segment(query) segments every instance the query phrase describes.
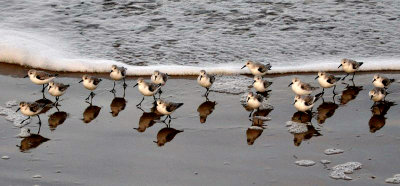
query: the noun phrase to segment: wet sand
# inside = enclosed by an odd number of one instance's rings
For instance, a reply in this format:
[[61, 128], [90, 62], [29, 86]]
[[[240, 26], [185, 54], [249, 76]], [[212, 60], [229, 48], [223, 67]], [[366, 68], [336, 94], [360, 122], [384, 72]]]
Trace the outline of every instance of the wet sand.
[[[112, 81], [104, 78], [94, 98], [92, 108], [84, 100], [90, 93], [78, 83], [80, 74], [61, 75], [57, 80], [72, 85], [61, 99], [59, 110], [68, 113], [68, 118], [64, 118], [65, 113], [52, 114], [58, 111], [54, 108], [41, 115], [42, 123], [40, 135], [27, 140], [15, 137], [21, 130], [0, 116], [1, 128], [0, 156], [10, 156], [8, 160], [0, 159], [0, 179], [3, 185], [173, 185], [351, 185], [383, 185], [386, 178], [398, 174], [400, 131], [399, 105], [392, 106], [384, 116], [373, 116], [370, 109], [373, 103], [369, 100], [368, 93], [371, 88], [372, 73], [364, 73], [355, 77], [356, 88], [340, 84], [336, 90], [339, 94], [333, 104], [331, 90], [327, 89], [324, 98], [325, 103], [320, 110], [320, 116], [313, 117], [307, 133], [293, 135], [287, 131], [286, 122], [299, 119], [295, 109], [291, 104], [294, 96], [288, 85], [293, 75], [266, 77], [274, 82], [268, 101], [274, 107], [272, 111], [259, 112], [260, 115], [266, 115], [272, 119], [263, 123], [265, 128], [262, 132], [254, 127], [247, 131], [253, 122], [249, 120], [248, 113], [239, 102], [241, 95], [234, 95], [211, 92], [208, 104], [202, 95], [205, 90], [198, 86], [194, 78], [172, 78], [163, 89], [162, 97], [170, 101], [183, 102], [183, 106], [172, 115], [171, 129], [164, 129], [166, 124], [155, 121], [159, 116], [150, 112], [153, 98], [146, 98], [142, 105], [145, 114], [134, 106], [143, 98], [136, 88], [132, 88], [136, 78], [129, 78], [125, 98], [127, 102], [124, 109], [123, 99], [114, 100], [114, 95], [108, 91], [112, 88]], [[10, 100], [24, 101], [34, 101], [42, 98], [40, 87], [23, 78], [24, 69], [16, 70], [0, 70], [0, 84], [2, 88], [0, 99], [0, 105]], [[329, 177], [330, 167], [350, 161], [357, 161], [363, 164], [363, 168], [350, 175], [353, 181], [335, 180]], [[395, 83], [389, 90], [388, 100], [399, 103], [400, 85]], [[312, 160], [318, 163], [310, 167], [300, 167], [293, 162], [302, 159]], [[343, 149], [345, 153], [334, 155], [325, 155], [324, 150], [332, 147]], [[295, 75], [303, 80], [317, 85], [314, 74]], [[37, 132], [37, 118], [33, 118], [32, 122], [27, 126], [33, 134]], [[122, 86], [118, 83], [116, 97], [122, 97]], [[333, 162], [326, 167], [318, 161], [325, 159]], [[322, 104], [322, 99], [314, 107], [313, 112]], [[391, 72], [388, 76], [395, 78], [399, 74]], [[157, 141], [157, 136], [159, 144], [165, 144], [161, 147], [152, 141]], [[47, 99], [55, 100], [50, 95], [46, 94]], [[40, 174], [43, 178], [31, 178]], [[203, 114], [201, 121], [198, 110]], [[215, 109], [209, 114], [215, 102]], [[322, 114], [330, 116], [326, 119]], [[114, 101], [113, 108], [109, 106]], [[64, 123], [57, 126], [64, 119]]]

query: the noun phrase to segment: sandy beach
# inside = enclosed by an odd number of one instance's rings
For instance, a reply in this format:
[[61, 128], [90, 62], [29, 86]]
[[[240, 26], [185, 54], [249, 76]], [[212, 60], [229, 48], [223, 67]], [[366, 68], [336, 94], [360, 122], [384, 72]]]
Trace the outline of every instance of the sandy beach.
[[[40, 115], [42, 122], [40, 136], [35, 135], [24, 139], [15, 136], [21, 131], [2, 116], [0, 156], [8, 156], [10, 159], [1, 159], [0, 178], [2, 185], [178, 185], [353, 185], [383, 185], [386, 179], [398, 173], [400, 132], [399, 106], [392, 106], [386, 113], [373, 115], [370, 108], [373, 104], [367, 93], [372, 87], [371, 81], [373, 73], [363, 73], [355, 76], [355, 86], [340, 84], [336, 90], [339, 94], [334, 99], [333, 104], [331, 90], [326, 90], [324, 97], [325, 104], [319, 100], [313, 110], [315, 114], [313, 118], [299, 117], [292, 105], [294, 95], [288, 86], [291, 78], [295, 76], [317, 85], [314, 74], [290, 75], [267, 77], [273, 83], [268, 101], [274, 110], [260, 111], [254, 115], [270, 117], [270, 121], [260, 121], [265, 117], [257, 117], [251, 122], [248, 117], [249, 113], [240, 103], [241, 94], [237, 95], [211, 92], [208, 103], [202, 95], [205, 90], [197, 85], [193, 77], [172, 77], [163, 89], [162, 99], [185, 103], [182, 107], [172, 114], [173, 119], [168, 129], [164, 123], [157, 120], [160, 116], [151, 112], [153, 98], [146, 98], [142, 105], [143, 112], [135, 106], [142, 98], [137, 89], [131, 87], [135, 84], [136, 77], [129, 78], [124, 99], [122, 86], [118, 83], [116, 97], [107, 90], [112, 89], [112, 80], [103, 79], [91, 106], [83, 100], [90, 93], [78, 83], [82, 74], [61, 74], [57, 80], [72, 85], [67, 93], [61, 97], [59, 112], [54, 108]], [[23, 78], [26, 69], [9, 67], [2, 65], [0, 79], [2, 89], [0, 99], [1, 105], [11, 100], [22, 101], [34, 101], [42, 98], [40, 87]], [[348, 175], [354, 179], [350, 181], [336, 180], [329, 177], [331, 166], [353, 161], [362, 163], [362, 168]], [[288, 132], [287, 121], [312, 120], [307, 132], [298, 134]], [[399, 84], [394, 84], [389, 90], [388, 101], [399, 102]], [[309, 167], [301, 167], [294, 163], [299, 160], [313, 160], [317, 164]], [[324, 155], [324, 149], [337, 148], [345, 150], [342, 154]], [[37, 118], [33, 118], [32, 122], [26, 126], [34, 134], [38, 132]], [[332, 162], [325, 166], [319, 162], [325, 159]], [[386, 75], [396, 77], [398, 72], [388, 72]], [[251, 125], [264, 124], [264, 129]], [[46, 93], [46, 97], [54, 102], [54, 98]]]

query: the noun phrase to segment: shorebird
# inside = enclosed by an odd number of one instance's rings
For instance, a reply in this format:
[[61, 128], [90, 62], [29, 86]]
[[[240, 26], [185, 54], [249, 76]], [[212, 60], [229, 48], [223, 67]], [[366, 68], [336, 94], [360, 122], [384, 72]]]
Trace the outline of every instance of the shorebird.
[[251, 115], [254, 111], [256, 109], [260, 109], [258, 108], [262, 105], [263, 99], [264, 98], [260, 95], [254, 94], [253, 92], [249, 92], [247, 96], [246, 102], [248, 107], [253, 110], [250, 113], [249, 117], [251, 117]]
[[358, 62], [354, 60], [348, 59], [347, 60], [346, 58], [341, 60], [341, 63], [338, 68], [342, 67], [342, 68], [347, 74], [346, 76], [341, 79], [344, 80], [345, 80], [346, 77], [349, 76], [350, 73], [353, 73], [353, 75], [351, 79], [349, 80], [354, 80], [354, 77], [355, 73], [360, 67], [363, 63], [364, 62]]
[[61, 83], [57, 83], [52, 81], [50, 83], [49, 81], [48, 90], [49, 94], [55, 97], [56, 101], [55, 103], [57, 106], [59, 99], [59, 97], [63, 95], [70, 85], [66, 85]]
[[158, 84], [150, 83], [146, 82], [143, 78], [138, 78], [137, 81], [137, 85], [136, 83], [133, 87], [139, 86], [138, 87], [139, 92], [143, 95], [143, 98], [140, 103], [136, 105], [137, 107], [141, 106], [141, 104], [146, 96], [153, 96], [154, 100], [156, 100], [155, 96], [154, 96], [158, 91], [160, 87], [160, 85]]
[[200, 73], [200, 74], [197, 79], [198, 84], [207, 89], [206, 93], [203, 95], [206, 97], [208, 97], [209, 91], [210, 88], [215, 81], [215, 76], [207, 74], [205, 70], [201, 70]]
[[314, 87], [307, 83], [302, 82], [297, 77], [293, 78], [291, 83], [287, 86], [289, 87], [290, 85], [293, 91], [296, 95], [307, 95], [311, 94], [314, 90], [318, 89], [318, 87]]
[[373, 90], [369, 91], [369, 95], [371, 100], [372, 100], [376, 103], [377, 102], [385, 101], [385, 97], [387, 94], [386, 90], [383, 88], [374, 88]]
[[390, 79], [384, 76], [377, 74], [375, 74], [372, 82], [374, 86], [379, 88], [383, 88], [387, 89], [391, 83], [395, 82], [395, 79]]
[[334, 87], [333, 92], [334, 95], [336, 95], [335, 90], [337, 82], [341, 79], [340, 77], [336, 77], [331, 74], [329, 74], [325, 72], [318, 72], [318, 76], [314, 79], [318, 79], [318, 81], [321, 87], [323, 88], [322, 92], [324, 95], [324, 90], [325, 88], [329, 88]]
[[[168, 77], [169, 77], [167, 73], [163, 73], [157, 70], [155, 70], [152, 75], [151, 78], [152, 83], [162, 85], [160, 86], [164, 86], [166, 83], [168, 79]], [[163, 93], [162, 92], [161, 89], [160, 87], [159, 94]]]
[[125, 84], [126, 72], [127, 68], [123, 67], [119, 67], [116, 65], [112, 65], [110, 75], [111, 79], [115, 80], [114, 81], [113, 89], [109, 92], [115, 92], [115, 84], [116, 84], [115, 82], [120, 80], [123, 79], [123, 87], [126, 88], [127, 86], [126, 82]]
[[82, 80], [78, 82], [80, 83], [83, 82], [83, 86], [87, 89], [91, 91], [89, 95], [86, 99], [86, 100], [90, 100], [88, 99], [91, 98], [91, 103], [92, 101], [92, 100], [95, 95], [96, 94], [92, 91], [94, 90], [98, 87], [99, 83], [103, 80], [102, 79], [87, 75], [83, 75]]
[[44, 96], [44, 91], [47, 86], [44, 85], [47, 84], [51, 81], [58, 76], [58, 74], [54, 74], [54, 75], [43, 71], [39, 71], [32, 69], [30, 70], [29, 70], [27, 74], [24, 78], [29, 77], [31, 81], [35, 84], [40, 85], [42, 85], [42, 92]]
[[310, 110], [311, 110], [315, 103], [321, 96], [322, 94], [320, 93], [314, 96], [304, 96], [296, 95], [294, 99], [294, 106], [298, 111], [305, 112], [305, 113]]
[[262, 76], [257, 75], [254, 77], [253, 86], [257, 92], [258, 92], [262, 93], [267, 91], [268, 87], [272, 85], [272, 82], [266, 81], [268, 80], [263, 80]]
[[253, 75], [258, 75], [262, 76], [266, 74], [271, 68], [272, 66], [271, 67], [270, 63], [265, 64], [265, 65], [258, 62], [248, 61], [247, 61], [245, 65], [240, 69], [242, 69], [246, 67], [248, 67], [250, 71]]
[[42, 111], [47, 105], [47, 104], [40, 103], [34, 102], [20, 102], [19, 105], [19, 107], [16, 112], [21, 111], [22, 114], [29, 117], [22, 121], [21, 122], [20, 124], [24, 123], [25, 121], [29, 119], [33, 116], [37, 116], [39, 120], [39, 130], [38, 134], [40, 132], [41, 122], [40, 116], [39, 115]]
[[171, 118], [170, 114], [172, 114], [172, 113], [183, 105], [183, 103], [166, 102], [166, 101], [159, 99], [158, 98], [157, 103], [156, 101], [157, 106], [156, 108], [158, 112], [164, 115], [168, 115], [167, 116], [164, 121], [165, 122], [169, 117], [169, 123], [171, 122]]

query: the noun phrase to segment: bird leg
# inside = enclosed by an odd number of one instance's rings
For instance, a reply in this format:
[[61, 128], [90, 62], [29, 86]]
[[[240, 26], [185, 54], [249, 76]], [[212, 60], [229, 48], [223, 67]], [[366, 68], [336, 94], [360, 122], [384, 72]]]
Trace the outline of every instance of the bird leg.
[[352, 78], [349, 80], [353, 81], [354, 80], [355, 72], [353, 72]]
[[113, 88], [114, 89], [110, 90], [110, 92], [115, 93], [115, 84], [116, 84], [114, 80]]
[[124, 89], [128, 86], [125, 81], [125, 78], [123, 78], [123, 83], [124, 81], [123, 85]]
[[142, 102], [143, 102], [144, 98], [143, 96], [143, 98], [140, 102], [140, 103], [136, 105], [136, 107], [140, 107]]
[[345, 80], [346, 77], [350, 75], [347, 73], [346, 76], [343, 77], [342, 80]]
[[251, 116], [254, 111], [254, 109], [250, 112], [249, 117], [251, 117]]
[[23, 122], [22, 120], [20, 124], [23, 124], [26, 120], [30, 119], [30, 115], [29, 117], [23, 120]]

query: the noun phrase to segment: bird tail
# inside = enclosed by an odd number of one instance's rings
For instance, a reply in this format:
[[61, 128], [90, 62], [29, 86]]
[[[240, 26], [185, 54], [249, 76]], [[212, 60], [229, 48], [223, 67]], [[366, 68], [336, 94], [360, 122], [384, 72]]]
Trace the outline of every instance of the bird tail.
[[181, 107], [184, 103], [177, 103], [177, 108]]
[[270, 65], [272, 64], [268, 63], [267, 62], [266, 67], [269, 71], [270, 70], [272, 66]]
[[358, 62], [359, 66], [362, 66], [364, 62]]
[[392, 83], [396, 81], [395, 79], [390, 79], [391, 84]]
[[342, 78], [340, 77], [335, 77], [335, 80], [338, 81]]

